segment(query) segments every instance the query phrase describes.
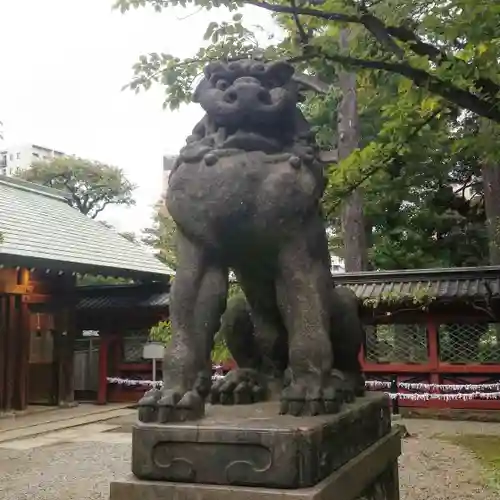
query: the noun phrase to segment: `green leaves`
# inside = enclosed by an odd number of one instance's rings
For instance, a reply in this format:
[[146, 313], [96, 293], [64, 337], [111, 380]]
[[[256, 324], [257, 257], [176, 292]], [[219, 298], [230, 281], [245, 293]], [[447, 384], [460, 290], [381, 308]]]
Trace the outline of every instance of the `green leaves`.
[[[350, 67], [365, 68], [372, 72], [382, 70], [402, 75], [418, 87], [429, 90], [455, 104], [500, 122], [500, 79], [499, 75], [500, 37], [500, 16], [495, 4], [462, 0], [451, 0], [445, 3], [407, 0], [385, 0], [375, 3], [375, 7], [364, 7], [348, 0], [329, 0], [319, 8], [295, 8], [279, 2], [256, 2], [252, 0], [192, 0], [181, 3], [176, 0], [119, 0], [115, 6], [123, 11], [148, 4], [158, 10], [177, 5], [196, 6], [207, 10], [223, 6], [232, 11], [245, 4], [255, 5], [273, 13], [277, 22], [290, 36], [274, 46], [259, 47], [250, 30], [244, 28], [242, 13], [236, 13], [231, 22], [209, 22], [204, 38], [211, 45], [202, 48], [194, 58], [176, 62], [183, 70], [173, 72], [172, 63], [142, 60], [135, 68], [135, 76], [131, 86], [135, 90], [148, 89], [153, 81], [167, 85], [166, 105], [173, 109], [190, 100], [194, 66], [198, 74], [203, 65], [214, 58], [248, 57], [258, 49], [268, 58], [279, 57], [297, 57], [305, 50], [310, 57], [302, 60], [302, 65], [313, 57], [327, 57], [334, 64], [338, 63]], [[347, 21], [356, 36], [348, 54], [338, 50], [338, 31]], [[470, 20], [478, 16], [484, 24], [480, 30]], [[166, 78], [160, 78], [163, 69], [169, 74]]]
[[21, 171], [18, 175], [23, 179], [67, 192], [70, 196], [69, 204], [91, 218], [95, 218], [100, 213], [109, 205], [123, 205], [127, 206], [136, 205], [132, 194], [136, 187], [125, 176], [122, 170], [117, 167], [104, 164], [99, 162], [72, 157], [61, 157], [45, 162], [34, 162], [29, 169]]
[[161, 321], [157, 324], [151, 327], [149, 334], [149, 340], [155, 342], [159, 342], [167, 346], [172, 337], [172, 328], [171, 323], [168, 319], [168, 321]]
[[113, 7], [123, 13], [124, 13], [132, 9], [136, 9], [140, 7], [149, 6], [153, 8], [156, 12], [160, 12], [169, 7], [173, 7], [180, 6], [184, 7], [191, 6], [200, 7], [207, 10], [210, 10], [214, 8], [225, 7], [231, 10], [235, 10], [244, 3], [239, 0], [116, 0], [116, 1]]
[[152, 227], [144, 229], [141, 241], [155, 250], [158, 258], [172, 269], [175, 270], [177, 261], [176, 256], [175, 236], [176, 230], [176, 224], [166, 210], [162, 201], [155, 208]]
[[[450, 0], [446, 2], [429, 2], [425, 0], [384, 0], [375, 2], [372, 6], [346, 0], [330, 0], [316, 8], [300, 8], [277, 2], [259, 2], [252, 0], [118, 0], [114, 6], [122, 11], [148, 5], [158, 10], [177, 5], [200, 7], [207, 10], [218, 7], [234, 10], [246, 4], [257, 6], [274, 14], [279, 25], [291, 35], [281, 46], [293, 54], [298, 48], [317, 47], [324, 54], [342, 64], [374, 70], [384, 70], [405, 76], [416, 85], [443, 97], [455, 104], [500, 122], [500, 78], [499, 74], [500, 46], [500, 15], [496, 2], [468, 0]], [[233, 19], [233, 23], [210, 23], [205, 34], [205, 39], [215, 45], [224, 42], [215, 50], [211, 47], [204, 49], [211, 56], [229, 58], [229, 54], [248, 55], [238, 44], [237, 36], [245, 38], [249, 35], [241, 26], [242, 16], [239, 12]], [[349, 53], [340, 55], [333, 50], [339, 30], [346, 22], [352, 27], [357, 35]], [[183, 87], [183, 92], [172, 100], [175, 104], [189, 98], [189, 92]], [[139, 87], [148, 88], [146, 80], [139, 80]], [[146, 71], [141, 75], [149, 79]]]
[[[150, 329], [149, 336], [149, 340], [155, 342], [159, 342], [167, 346], [171, 341], [173, 333], [171, 322], [168, 320], [166, 321], [161, 321]], [[215, 336], [212, 354], [212, 360], [215, 364], [229, 360], [231, 356], [224, 339], [222, 335], [219, 333]]]
[[[362, 142], [360, 148], [338, 165], [330, 165], [324, 203], [332, 227], [336, 225], [337, 208], [342, 200], [353, 188], [362, 185], [365, 191], [367, 216], [371, 222], [372, 260], [378, 267], [413, 267], [484, 261], [484, 212], [478, 185], [478, 166], [480, 159], [500, 163], [499, 132], [496, 127], [479, 129], [474, 113], [500, 124], [500, 3], [487, 0], [448, 0], [442, 3], [425, 0], [380, 0], [361, 2], [349, 0], [327, 0], [319, 6], [303, 5], [297, 8], [282, 0], [254, 1], [189, 0], [182, 3], [172, 0], [119, 0], [116, 5], [121, 11], [148, 5], [158, 10], [177, 5], [193, 6], [208, 10], [222, 6], [236, 11], [231, 21], [210, 21], [204, 34], [205, 43], [193, 57], [181, 60], [170, 54], [150, 54], [141, 58], [135, 66], [131, 88], [136, 91], [145, 90], [155, 83], [165, 86], [165, 106], [174, 109], [191, 100], [193, 88], [205, 64], [214, 59], [227, 59], [259, 55], [268, 60], [286, 58], [294, 62], [297, 70], [322, 80], [327, 94], [309, 95], [302, 108], [313, 123], [320, 146], [326, 149], [335, 148], [338, 100], [337, 75], [342, 68], [353, 68], [357, 74], [357, 94]], [[253, 5], [268, 11], [284, 34], [278, 41], [271, 37], [263, 44], [245, 22], [245, 17], [237, 9], [244, 5]], [[339, 47], [339, 31], [347, 26], [353, 31], [349, 50]], [[463, 198], [465, 187], [479, 194], [470, 201]]]
[[181, 104], [191, 102], [195, 82], [202, 74], [203, 68], [208, 62], [218, 59], [234, 59], [253, 56], [259, 49], [259, 44], [252, 30], [246, 28], [240, 21], [241, 15], [236, 14], [231, 22], [212, 22], [208, 25], [204, 37], [211, 42], [206, 48], [202, 47], [193, 58], [189, 58], [182, 60], [166, 53], [152, 53], [140, 56], [139, 61], [133, 66], [134, 76], [131, 82], [125, 87], [137, 92], [149, 89], [152, 83], [159, 83], [165, 87], [165, 96], [164, 107], [173, 110], [178, 109]]

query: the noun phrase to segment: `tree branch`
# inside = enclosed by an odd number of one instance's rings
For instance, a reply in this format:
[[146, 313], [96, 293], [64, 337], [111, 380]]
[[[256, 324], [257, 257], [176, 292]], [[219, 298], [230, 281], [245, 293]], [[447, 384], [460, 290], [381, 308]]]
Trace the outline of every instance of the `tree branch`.
[[404, 55], [404, 51], [393, 41], [384, 24], [381, 20], [370, 14], [366, 13], [361, 15], [351, 15], [334, 12], [330, 12], [312, 8], [305, 8], [294, 6], [287, 6], [272, 4], [266, 1], [252, 0], [245, 0], [244, 3], [265, 9], [275, 13], [279, 13], [295, 15], [304, 15], [326, 20], [346, 23], [359, 24], [363, 25], [367, 30], [371, 32], [376, 39], [391, 52], [395, 54], [401, 59]]
[[96, 209], [96, 204], [93, 208], [93, 212], [91, 215], [89, 210], [89, 213], [86, 215], [89, 215], [90, 218], [95, 219], [97, 215], [103, 211], [106, 207], [108, 205], [112, 202], [109, 201], [105, 201], [101, 207], [97, 208]]
[[425, 88], [431, 92], [444, 98], [458, 106], [469, 110], [479, 115], [490, 119], [495, 122], [500, 123], [500, 102], [497, 98], [493, 103], [483, 99], [465, 90], [463, 90], [430, 74], [423, 70], [416, 69], [404, 63], [392, 63], [383, 61], [365, 60], [346, 56], [318, 54], [314, 57], [322, 57], [330, 61], [349, 66], [386, 71], [402, 75], [410, 79], [419, 87]]
[[277, 13], [305, 15], [322, 19], [329, 21], [334, 21], [360, 24], [360, 17], [355, 15], [349, 15], [340, 13], [326, 12], [312, 8], [303, 8], [288, 6], [272, 4], [266, 1], [252, 0], [244, 0], [244, 3], [250, 5]]
[[[293, 15], [294, 21], [296, 25], [299, 36], [300, 43], [306, 47], [309, 42], [309, 37], [305, 31], [303, 26], [299, 18], [299, 15], [295, 12], [291, 15]], [[297, 8], [296, 1], [294, 0], [290, 0], [291, 7], [295, 9]]]
[[393, 39], [391, 34], [383, 22], [379, 18], [367, 13], [360, 16], [360, 22], [381, 44], [384, 47], [390, 52], [394, 53], [399, 59], [404, 59], [405, 55], [404, 49], [401, 48]]
[[[439, 65], [446, 62], [462, 63], [465, 68], [465, 62], [453, 56], [451, 56], [442, 50], [422, 40], [411, 30], [403, 26], [394, 27], [388, 26], [387, 32], [402, 42], [407, 43], [409, 48], [417, 55], [430, 57], [428, 58]], [[484, 91], [492, 97], [500, 93], [500, 85], [487, 78], [480, 77], [474, 80], [478, 89]]]
[[[301, 8], [294, 6], [275, 5], [266, 1], [252, 0], [245, 0], [245, 3], [277, 13], [310, 16], [328, 21], [361, 24], [389, 51], [402, 60], [405, 51], [394, 42], [393, 37], [407, 44], [416, 55], [427, 56], [438, 65], [446, 61], [460, 62], [456, 57], [450, 56], [431, 44], [423, 41], [412, 31], [404, 26], [387, 26], [377, 17], [365, 11], [361, 16], [324, 11], [312, 8]], [[472, 93], [445, 82], [423, 70], [416, 69], [407, 64], [399, 65], [387, 62], [377, 61], [366, 61], [354, 58], [348, 58], [341, 61], [341, 55], [337, 62], [348, 63], [354, 66], [383, 70], [400, 74], [413, 80], [418, 86], [427, 87], [430, 91], [448, 99], [458, 105], [496, 122], [500, 122], [500, 103], [497, 96], [500, 92], [500, 86], [490, 79], [481, 77], [474, 80], [476, 88], [487, 95], [481, 98]]]

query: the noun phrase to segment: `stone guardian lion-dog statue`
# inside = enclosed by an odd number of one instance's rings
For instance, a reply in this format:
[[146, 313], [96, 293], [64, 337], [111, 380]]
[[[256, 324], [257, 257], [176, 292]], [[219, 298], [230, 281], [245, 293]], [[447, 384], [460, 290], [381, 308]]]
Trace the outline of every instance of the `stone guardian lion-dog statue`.
[[[281, 414], [310, 415], [336, 413], [344, 401], [351, 401], [364, 390], [358, 355], [363, 336], [356, 298], [349, 290], [332, 286], [330, 258], [320, 203], [326, 182], [314, 136], [298, 105], [300, 97], [292, 66], [285, 62], [266, 63], [250, 59], [226, 63], [217, 62], [207, 65], [193, 98], [206, 112], [181, 151], [170, 177], [166, 201], [169, 212], [176, 223], [178, 265], [171, 293], [170, 314], [174, 336], [167, 347], [163, 367], [164, 387], [147, 392], [139, 403], [139, 418], [143, 421], [166, 422], [202, 418], [206, 399], [210, 396], [213, 403], [244, 404], [271, 398], [279, 390]], [[222, 380], [211, 386], [211, 349], [226, 306], [229, 269], [234, 271], [246, 297], [247, 311], [239, 319], [251, 321], [252, 328], [239, 332], [236, 327], [228, 343], [239, 366]]]

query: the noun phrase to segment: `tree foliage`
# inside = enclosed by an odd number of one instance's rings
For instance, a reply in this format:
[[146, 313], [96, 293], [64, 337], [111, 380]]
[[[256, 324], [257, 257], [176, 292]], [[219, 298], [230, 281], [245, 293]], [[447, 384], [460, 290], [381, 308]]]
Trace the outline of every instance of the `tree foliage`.
[[[286, 57], [298, 62], [307, 62], [318, 60], [371, 72], [382, 71], [402, 76], [411, 83], [399, 89], [402, 95], [411, 92], [412, 86], [425, 89], [455, 105], [496, 121], [500, 121], [500, 4], [486, 0], [449, 0], [441, 2], [432, 2], [428, 0], [323, 0], [314, 9], [294, 1], [225, 0], [117, 0], [114, 6], [124, 12], [129, 9], [149, 5], [160, 11], [170, 6], [191, 5], [208, 10], [222, 6], [234, 11], [248, 4], [271, 12], [294, 36], [276, 45], [265, 48], [264, 55], [268, 57]], [[136, 77], [132, 83], [133, 88], [148, 87], [152, 81], [159, 81], [167, 86], [167, 101], [172, 108], [190, 97], [190, 87], [202, 64], [215, 57], [230, 57], [249, 56], [257, 48], [251, 31], [243, 25], [241, 13], [237, 13], [231, 22], [210, 22], [204, 38], [211, 41], [210, 46], [201, 48], [194, 58], [182, 61], [169, 54], [152, 54], [142, 57], [136, 68]], [[361, 32], [371, 43], [353, 45], [347, 53], [338, 53], [336, 33], [339, 27], [349, 26]]]
[[116, 285], [120, 285], [131, 284], [135, 281], [129, 279], [116, 277], [96, 275], [92, 275], [88, 274], [83, 275], [77, 274], [77, 286], [93, 286]]
[[[478, 132], [474, 124], [475, 120], [465, 121], [448, 120], [443, 123], [436, 123], [432, 130], [418, 141], [410, 154], [406, 155], [404, 164], [397, 176], [386, 173], [369, 183], [370, 212], [374, 230], [373, 234], [372, 257], [376, 267], [388, 269], [405, 268], [472, 266], [488, 264], [488, 240], [481, 165], [478, 156], [460, 145], [472, 144], [478, 137]], [[379, 192], [385, 192], [381, 198]]]
[[[442, 115], [406, 144], [406, 150], [384, 168], [377, 170], [364, 183], [364, 201], [368, 235], [371, 247], [370, 254], [371, 266], [376, 269], [395, 269], [483, 265], [488, 263], [488, 244], [481, 160], [475, 143], [480, 142], [480, 132], [477, 125], [477, 119]], [[343, 247], [338, 218], [339, 208], [334, 206], [339, 198], [330, 184], [324, 203], [330, 208], [329, 217], [332, 252], [342, 256]], [[322, 112], [311, 118], [321, 128], [326, 128]], [[367, 121], [367, 112], [371, 110], [367, 107], [361, 123], [373, 123], [375, 116], [371, 115], [371, 120]]]
[[175, 223], [162, 202], [156, 205], [153, 217], [153, 222], [152, 226], [143, 230], [142, 242], [154, 249], [159, 259], [175, 271], [176, 267], [175, 242], [175, 235], [176, 227]]
[[67, 192], [69, 196], [69, 204], [90, 218], [94, 218], [110, 205], [123, 205], [128, 206], [135, 205], [133, 194], [135, 187], [125, 176], [122, 170], [116, 167], [94, 161], [71, 157], [60, 157], [48, 161], [34, 162], [29, 169], [23, 170], [17, 174], [23, 179]]
[[[267, 60], [286, 59], [295, 65], [299, 81], [316, 90], [308, 93], [302, 108], [315, 127], [320, 145], [326, 149], [337, 148], [338, 73], [342, 68], [356, 71], [361, 134], [361, 147], [328, 171], [329, 181], [324, 198], [324, 206], [331, 232], [331, 248], [340, 247], [338, 221], [340, 203], [361, 184], [364, 190], [368, 240], [371, 247], [371, 263], [376, 268], [402, 268], [485, 264], [488, 258], [486, 223], [490, 218], [485, 212], [483, 176], [485, 164], [498, 165], [500, 158], [498, 146], [500, 114], [500, 3], [486, 0], [447, 0], [439, 3], [426, 0], [316, 0], [308, 4], [294, 0], [116, 0], [116, 7], [123, 11], [148, 5], [159, 11], [174, 5], [194, 6], [208, 11], [222, 6], [233, 12], [233, 20], [209, 23], [205, 35], [206, 42], [193, 57], [181, 60], [173, 54], [153, 53], [139, 57], [129, 87], [137, 92], [157, 83], [165, 86], [165, 106], [174, 109], [191, 100], [193, 85], [207, 62], [213, 59], [257, 56]], [[246, 25], [242, 9], [246, 6], [253, 6], [270, 12], [284, 35], [262, 43], [257, 33]], [[351, 42], [347, 49], [339, 45], [339, 33], [347, 27], [351, 28]]]
[[[150, 329], [149, 338], [152, 341], [161, 343], [167, 345], [171, 341], [172, 335], [172, 327], [171, 323], [168, 319], [167, 321], [161, 321]], [[222, 335], [219, 332], [215, 337], [212, 352], [212, 362], [217, 363], [221, 363], [229, 360], [231, 356]]]

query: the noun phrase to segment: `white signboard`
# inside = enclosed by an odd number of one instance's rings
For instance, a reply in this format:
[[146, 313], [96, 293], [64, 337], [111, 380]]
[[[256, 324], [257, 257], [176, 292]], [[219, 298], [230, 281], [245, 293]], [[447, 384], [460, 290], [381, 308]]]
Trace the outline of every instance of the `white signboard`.
[[163, 344], [155, 342], [149, 342], [144, 345], [143, 350], [143, 358], [147, 359], [151, 359], [155, 360], [163, 358], [165, 349]]
[[99, 337], [99, 331], [95, 330], [83, 330], [82, 332], [82, 336], [85, 337]]

